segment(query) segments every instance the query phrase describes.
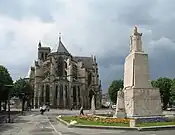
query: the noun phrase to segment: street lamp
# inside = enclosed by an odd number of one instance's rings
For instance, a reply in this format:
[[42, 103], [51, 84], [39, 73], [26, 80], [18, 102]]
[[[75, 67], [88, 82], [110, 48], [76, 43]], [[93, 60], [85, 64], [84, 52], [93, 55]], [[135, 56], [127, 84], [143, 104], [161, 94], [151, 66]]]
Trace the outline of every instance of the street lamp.
[[[12, 122], [9, 120], [11, 119], [10, 116], [10, 94], [8, 92], [8, 123]], [[11, 88], [15, 85], [4, 85], [6, 87]]]

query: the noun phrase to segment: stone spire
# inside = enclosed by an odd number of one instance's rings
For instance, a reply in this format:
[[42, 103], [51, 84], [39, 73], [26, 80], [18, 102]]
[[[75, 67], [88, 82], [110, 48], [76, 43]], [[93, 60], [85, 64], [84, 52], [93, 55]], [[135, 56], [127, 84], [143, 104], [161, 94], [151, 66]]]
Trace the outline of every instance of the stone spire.
[[132, 34], [130, 37], [130, 52], [143, 52], [142, 47], [142, 41], [141, 36], [142, 38], [142, 33], [139, 33], [138, 30], [137, 26], [134, 26]]
[[96, 56], [94, 56], [94, 61], [96, 64]]
[[41, 41], [39, 41], [38, 46], [38, 48], [41, 48]]
[[59, 33], [59, 42], [61, 42], [61, 33]]

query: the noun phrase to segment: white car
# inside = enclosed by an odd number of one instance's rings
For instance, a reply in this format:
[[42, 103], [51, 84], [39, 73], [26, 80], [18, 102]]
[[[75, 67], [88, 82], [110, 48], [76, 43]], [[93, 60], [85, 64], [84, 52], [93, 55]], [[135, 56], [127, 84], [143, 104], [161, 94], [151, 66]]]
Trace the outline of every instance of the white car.
[[116, 107], [116, 105], [112, 105], [112, 109], [115, 109]]

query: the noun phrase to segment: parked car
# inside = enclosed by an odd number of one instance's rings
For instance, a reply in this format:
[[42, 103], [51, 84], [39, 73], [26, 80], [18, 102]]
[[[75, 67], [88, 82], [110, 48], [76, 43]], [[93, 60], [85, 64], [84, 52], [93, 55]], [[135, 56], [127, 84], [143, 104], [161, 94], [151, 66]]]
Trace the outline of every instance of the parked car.
[[116, 105], [112, 105], [112, 109], [116, 109]]
[[174, 106], [173, 108], [167, 108], [167, 111], [175, 111], [175, 110]]

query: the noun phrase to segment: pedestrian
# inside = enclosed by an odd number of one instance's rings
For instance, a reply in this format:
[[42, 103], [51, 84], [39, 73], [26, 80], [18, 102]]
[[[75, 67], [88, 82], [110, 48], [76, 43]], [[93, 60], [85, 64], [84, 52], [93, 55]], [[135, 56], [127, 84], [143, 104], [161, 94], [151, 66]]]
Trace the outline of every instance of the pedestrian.
[[44, 112], [42, 106], [40, 106], [40, 113], [43, 115]]
[[73, 110], [74, 105], [72, 103], [72, 105], [70, 109], [71, 110]]
[[83, 105], [82, 107], [81, 105], [80, 111], [80, 115], [84, 115]]
[[40, 107], [40, 111], [42, 115], [43, 115], [46, 110], [46, 105], [44, 105]]

